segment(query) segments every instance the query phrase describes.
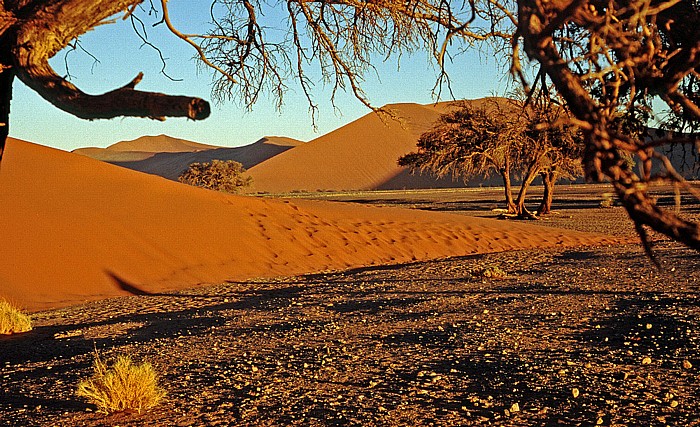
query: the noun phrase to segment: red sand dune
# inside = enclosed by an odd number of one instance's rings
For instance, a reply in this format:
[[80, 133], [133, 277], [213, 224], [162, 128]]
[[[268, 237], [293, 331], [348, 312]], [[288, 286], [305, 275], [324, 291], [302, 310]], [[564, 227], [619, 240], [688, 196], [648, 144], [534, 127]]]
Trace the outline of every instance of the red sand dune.
[[[416, 144], [421, 134], [430, 129], [439, 117], [451, 108], [452, 103], [443, 103], [423, 105], [410, 103], [388, 105], [384, 108], [391, 110], [398, 120], [370, 113], [351, 123], [307, 143], [271, 158], [250, 169], [250, 173], [253, 178], [253, 191], [277, 193], [294, 191], [391, 189], [420, 188], [461, 187], [462, 183], [449, 178], [440, 180], [427, 176], [411, 175], [397, 164], [398, 158], [416, 149]], [[485, 98], [469, 101], [474, 105], [482, 105], [489, 102], [503, 102], [503, 98]]]
[[161, 178], [132, 171], [77, 155], [10, 139], [0, 169], [0, 204], [2, 211], [0, 222], [0, 295], [33, 311], [137, 292], [158, 292], [229, 280], [299, 274], [329, 270], [539, 246], [597, 244], [615, 241], [607, 237], [457, 215], [317, 202], [272, 200], [228, 195], [187, 186]]
[[220, 148], [219, 147], [171, 137], [166, 135], [158, 135], [156, 136], [143, 136], [131, 141], [123, 141], [113, 144], [105, 149], [109, 151], [127, 152], [131, 151], [150, 152], [154, 153], [159, 152], [189, 152]]

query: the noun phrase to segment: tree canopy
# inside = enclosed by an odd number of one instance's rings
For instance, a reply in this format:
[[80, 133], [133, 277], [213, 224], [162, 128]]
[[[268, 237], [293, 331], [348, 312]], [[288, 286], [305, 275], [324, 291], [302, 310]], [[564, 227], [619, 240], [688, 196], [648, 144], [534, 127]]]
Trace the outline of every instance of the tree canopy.
[[237, 193], [252, 184], [252, 177], [244, 175], [246, 171], [242, 164], [238, 162], [230, 160], [226, 161], [214, 159], [210, 162], [198, 163], [191, 164], [188, 169], [179, 176], [178, 181], [190, 185], [213, 190], [231, 193]]
[[[498, 98], [490, 99], [483, 105], [473, 105], [467, 101], [455, 103], [455, 109], [442, 115], [434, 127], [419, 138], [418, 151], [403, 156], [398, 160], [400, 165], [441, 177], [448, 175], [466, 180], [479, 176], [487, 178], [494, 172], [500, 175], [504, 183], [506, 205], [508, 213], [529, 217], [534, 217], [525, 207], [525, 197], [530, 184], [540, 174], [546, 187], [545, 198], [537, 213], [548, 213], [551, 207], [551, 196], [556, 178], [577, 176], [582, 142], [577, 136], [578, 132], [570, 125], [558, 123], [562, 108], [554, 106], [547, 97], [540, 97], [521, 100]], [[521, 178], [521, 185], [516, 201], [512, 197], [511, 180], [513, 176]]]

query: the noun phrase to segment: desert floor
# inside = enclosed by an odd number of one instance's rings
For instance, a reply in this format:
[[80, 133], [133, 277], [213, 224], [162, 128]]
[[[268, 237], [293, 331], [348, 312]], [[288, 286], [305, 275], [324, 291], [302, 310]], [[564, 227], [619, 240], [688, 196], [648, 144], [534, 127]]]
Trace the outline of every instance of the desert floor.
[[[270, 280], [231, 283], [175, 293], [115, 298], [32, 315], [36, 330], [24, 335], [0, 338], [0, 424], [11, 426], [40, 425], [91, 426], [290, 425], [415, 426], [501, 425], [508, 426], [565, 425], [685, 426], [700, 425], [700, 323], [698, 254], [654, 235], [656, 253], [663, 269], [657, 270], [637, 245], [517, 251]], [[138, 361], [149, 360], [157, 369], [168, 395], [161, 405], [145, 413], [103, 415], [74, 395], [78, 380], [89, 376], [96, 348], [104, 359], [125, 352]], [[561, 187], [555, 198], [555, 214], [537, 224], [633, 237], [633, 228], [621, 207], [599, 208], [606, 186]], [[468, 215], [489, 216], [501, 194], [493, 190], [319, 194], [317, 198], [448, 211]], [[698, 205], [684, 205], [684, 213], [699, 218]], [[673, 204], [673, 194], [666, 192], [659, 198], [661, 204]], [[493, 271], [503, 271], [506, 277], [486, 277]]]

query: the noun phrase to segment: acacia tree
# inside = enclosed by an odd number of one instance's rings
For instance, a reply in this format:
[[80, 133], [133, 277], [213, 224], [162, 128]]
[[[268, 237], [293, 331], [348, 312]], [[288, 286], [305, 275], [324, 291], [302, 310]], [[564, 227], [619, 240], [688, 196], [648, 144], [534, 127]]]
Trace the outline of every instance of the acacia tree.
[[[458, 108], [441, 116], [433, 128], [419, 137], [418, 151], [402, 156], [399, 160], [399, 165], [408, 167], [413, 171], [427, 172], [440, 177], [449, 175], [467, 180], [476, 176], [489, 177], [494, 171], [500, 175], [504, 183], [505, 198], [508, 213], [523, 217], [534, 217], [525, 206], [526, 194], [532, 182], [538, 175], [542, 175], [545, 182], [545, 196], [537, 213], [542, 214], [550, 213], [554, 181], [567, 173], [575, 173], [575, 165], [580, 151], [576, 150], [576, 143], [571, 126], [555, 125], [552, 121], [558, 118], [551, 104], [538, 97], [521, 101], [501, 99], [495, 99], [478, 108], [467, 102], [458, 103]], [[513, 200], [511, 176], [518, 176], [521, 182], [517, 197]]]
[[526, 100], [527, 108], [521, 110], [526, 117], [527, 125], [526, 132], [530, 140], [535, 142], [534, 150], [542, 154], [542, 158], [539, 160], [537, 172], [540, 176], [543, 184], [543, 199], [537, 210], [538, 215], [550, 214], [553, 199], [555, 183], [560, 179], [573, 179], [584, 174], [581, 165], [581, 159], [583, 148], [582, 134], [578, 128], [569, 123], [566, 109], [561, 107], [544, 89], [538, 96], [533, 96]]
[[413, 171], [427, 172], [439, 177], [450, 176], [467, 180], [475, 176], [489, 177], [495, 172], [503, 179], [505, 193], [505, 202], [508, 213], [517, 213], [517, 208], [512, 195], [511, 177], [514, 165], [520, 164], [520, 155], [525, 151], [518, 149], [523, 131], [522, 123], [503, 110], [505, 103], [501, 100], [495, 100], [482, 107], [476, 107], [467, 102], [455, 103], [456, 109], [440, 116], [438, 120], [431, 130], [421, 135], [417, 144], [418, 151], [407, 154], [398, 159], [398, 164], [409, 168]]

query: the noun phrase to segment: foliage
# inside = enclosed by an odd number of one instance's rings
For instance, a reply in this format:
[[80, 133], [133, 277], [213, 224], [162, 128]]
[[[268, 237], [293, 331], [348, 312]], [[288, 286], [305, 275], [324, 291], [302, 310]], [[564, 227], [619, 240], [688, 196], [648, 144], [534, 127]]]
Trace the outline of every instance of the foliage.
[[32, 326], [30, 317], [20, 311], [14, 306], [5, 300], [0, 298], [0, 335], [28, 332], [28, 331], [32, 330]]
[[97, 406], [99, 411], [107, 414], [127, 410], [132, 410], [140, 413], [157, 405], [165, 395], [165, 391], [159, 387], [157, 375], [150, 363], [143, 363], [139, 365], [134, 364], [129, 356], [121, 355], [108, 362], [104, 362], [96, 351], [93, 367], [94, 372], [91, 378], [80, 381], [77, 388], [77, 395], [86, 399]]
[[493, 279], [504, 279], [508, 277], [507, 273], [498, 266], [494, 265], [489, 265], [480, 270], [479, 274], [481, 277]]
[[440, 177], [449, 175], [467, 180], [475, 176], [489, 177], [494, 171], [499, 172], [510, 164], [517, 163], [522, 152], [518, 149], [524, 129], [518, 118], [503, 111], [501, 103], [494, 101], [483, 107], [475, 107], [467, 102], [455, 103], [456, 109], [442, 115], [432, 129], [421, 135], [417, 143], [418, 151], [401, 157], [398, 161], [399, 165], [423, 172], [428, 172]]
[[[459, 103], [457, 109], [442, 115], [434, 127], [419, 138], [418, 151], [399, 158], [399, 165], [408, 167], [414, 171], [428, 172], [440, 177], [450, 174], [467, 180], [475, 176], [489, 177], [494, 171], [502, 176], [504, 181], [508, 211], [520, 215], [531, 216], [524, 205], [527, 188], [538, 174], [546, 175], [546, 185], [552, 186], [558, 177], [575, 177], [580, 170], [581, 141], [575, 128], [569, 124], [558, 123], [562, 109], [553, 107], [549, 98], [540, 97], [521, 101], [513, 100], [495, 99], [482, 106], [474, 106], [466, 102]], [[518, 176], [522, 181], [517, 200], [513, 203], [510, 187], [511, 174]]]
[[180, 175], [179, 182], [203, 188], [231, 193], [238, 193], [242, 188], [250, 186], [252, 182], [252, 177], [243, 175], [246, 171], [241, 163], [234, 161], [211, 160], [213, 162], [197, 163], [191, 164], [187, 170]]

